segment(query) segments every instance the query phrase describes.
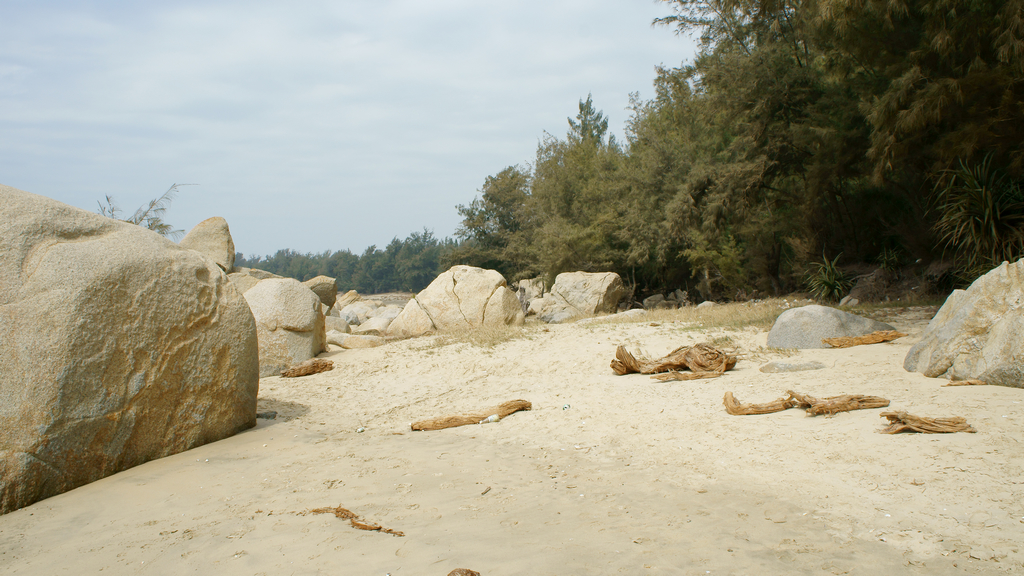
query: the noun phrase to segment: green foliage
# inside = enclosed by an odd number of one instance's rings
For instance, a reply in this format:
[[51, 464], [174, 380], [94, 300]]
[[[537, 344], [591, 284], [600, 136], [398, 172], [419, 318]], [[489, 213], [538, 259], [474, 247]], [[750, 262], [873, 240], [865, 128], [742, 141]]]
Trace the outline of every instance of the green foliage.
[[302, 281], [321, 275], [334, 277], [341, 291], [356, 290], [365, 294], [399, 291], [418, 292], [449, 267], [450, 254], [458, 247], [451, 239], [438, 240], [430, 230], [410, 234], [405, 240], [394, 239], [382, 250], [374, 246], [368, 247], [362, 255], [356, 255], [347, 250], [317, 254], [302, 254], [292, 250], [280, 250], [272, 256], [247, 259], [240, 253], [236, 255], [235, 266], [256, 268]]
[[140, 207], [128, 218], [121, 218], [121, 212], [111, 195], [105, 195], [106, 207], [100, 202], [98, 213], [106, 217], [141, 226], [176, 241], [180, 239], [185, 231], [177, 230], [163, 220], [164, 213], [177, 192], [178, 187], [195, 184], [173, 184], [167, 191], [160, 196], [152, 200], [146, 205]]
[[853, 284], [846, 275], [838, 269], [837, 264], [841, 254], [830, 261], [823, 255], [823, 261], [811, 263], [805, 279], [807, 288], [816, 299], [828, 302], [838, 302]]
[[982, 162], [971, 166], [961, 162], [958, 168], [947, 173], [945, 181], [939, 184], [936, 230], [947, 248], [952, 251], [965, 276], [972, 279], [1005, 261], [1015, 261], [1024, 256], [1024, 195], [1019, 181], [1014, 181], [992, 166], [992, 155], [987, 155]]

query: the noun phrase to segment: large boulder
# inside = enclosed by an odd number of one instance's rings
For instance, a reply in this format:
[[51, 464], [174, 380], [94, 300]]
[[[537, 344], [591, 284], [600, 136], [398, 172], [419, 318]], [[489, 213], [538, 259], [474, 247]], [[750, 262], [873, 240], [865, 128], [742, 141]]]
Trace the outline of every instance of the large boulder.
[[235, 434], [255, 424], [258, 371], [256, 327], [246, 302], [215, 263], [150, 231], [5, 186], [0, 186], [0, 483], [0, 513], [10, 511], [142, 463]]
[[308, 280], [302, 283], [318, 296], [323, 304], [328, 307], [333, 307], [337, 299], [338, 290], [336, 280], [330, 277], [321, 275]]
[[[455, 266], [440, 275], [427, 287], [407, 303], [405, 308], [389, 326], [389, 335], [416, 336], [432, 330], [463, 330], [488, 325], [521, 325], [524, 321], [524, 314], [518, 298], [508, 287], [503, 276], [496, 271], [467, 266]], [[426, 319], [430, 320], [430, 328], [426, 328]]]
[[804, 349], [829, 347], [821, 341], [827, 338], [862, 336], [877, 331], [895, 329], [890, 325], [829, 307], [817, 305], [810, 305], [785, 311], [777, 318], [768, 335], [767, 346], [774, 348], [791, 348]]
[[227, 273], [234, 272], [235, 248], [226, 219], [219, 217], [211, 217], [199, 223], [180, 241], [179, 245], [183, 248], [194, 250], [203, 254], [212, 260]]
[[1006, 262], [979, 278], [966, 290], [957, 290], [952, 293], [928, 325], [920, 341], [911, 348], [904, 361], [905, 370], [921, 372], [928, 377], [946, 376], [954, 380], [979, 379], [989, 384], [1024, 388], [1024, 258], [1012, 264]]
[[259, 373], [261, 377], [279, 375], [281, 371], [316, 356], [326, 350], [326, 334], [320, 299], [306, 286], [294, 279], [265, 279], [243, 294], [255, 317], [259, 347]]
[[550, 323], [562, 323], [578, 317], [604, 313], [616, 313], [619, 301], [628, 293], [618, 274], [611, 272], [599, 273], [571, 272], [559, 274], [549, 293], [541, 298], [531, 300], [527, 310], [527, 315], [535, 315], [543, 321]]
[[557, 274], [555, 282], [551, 289], [550, 293], [564, 302], [580, 315], [592, 315], [602, 313], [615, 313], [619, 302], [627, 292], [619, 275], [612, 272], [597, 273], [577, 272]]
[[239, 272], [228, 273], [229, 280], [233, 283], [238, 291], [243, 294], [257, 284], [260, 280], [248, 274]]

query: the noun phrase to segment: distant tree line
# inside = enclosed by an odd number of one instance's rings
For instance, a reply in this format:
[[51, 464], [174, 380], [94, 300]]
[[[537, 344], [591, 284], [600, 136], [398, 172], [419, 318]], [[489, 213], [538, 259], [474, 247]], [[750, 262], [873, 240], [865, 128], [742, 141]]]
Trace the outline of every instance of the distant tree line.
[[403, 240], [395, 238], [383, 250], [371, 245], [359, 256], [347, 250], [314, 254], [302, 254], [290, 249], [280, 250], [272, 256], [245, 258], [244, 254], [236, 254], [235, 266], [262, 269], [282, 276], [294, 278], [302, 281], [321, 275], [335, 278], [341, 291], [355, 290], [367, 294], [395, 291], [417, 292], [423, 289], [438, 275], [450, 266], [448, 257], [457, 244], [450, 239], [439, 240], [427, 229], [420, 233], [414, 232]]

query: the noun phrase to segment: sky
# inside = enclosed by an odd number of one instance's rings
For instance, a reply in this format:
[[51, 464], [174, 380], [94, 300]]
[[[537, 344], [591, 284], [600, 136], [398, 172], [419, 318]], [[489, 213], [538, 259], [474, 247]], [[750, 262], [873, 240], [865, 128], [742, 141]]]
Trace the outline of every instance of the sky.
[[545, 131], [562, 139], [587, 94], [609, 119], [609, 129], [622, 141], [632, 91], [651, 99], [656, 65], [675, 67], [692, 60], [696, 41], [650, 22], [670, 13], [670, 5], [654, 0], [517, 0], [510, 2], [455, 0], [354, 0], [283, 2], [205, 0], [200, 2], [3, 0], [0, 13], [0, 183], [93, 211], [107, 194], [128, 214], [176, 184], [184, 184], [164, 215], [167, 222], [186, 231], [211, 215], [227, 219], [237, 251], [249, 256], [268, 255], [286, 247], [304, 253], [347, 249], [357, 253], [428, 228], [439, 238], [453, 236], [461, 220], [455, 206], [472, 202], [486, 178], [512, 165], [531, 163]]

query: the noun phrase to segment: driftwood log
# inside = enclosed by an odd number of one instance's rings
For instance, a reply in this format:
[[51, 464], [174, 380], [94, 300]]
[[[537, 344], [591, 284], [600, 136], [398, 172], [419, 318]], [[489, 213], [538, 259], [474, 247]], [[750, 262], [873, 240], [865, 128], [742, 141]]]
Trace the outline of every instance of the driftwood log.
[[340, 506], [334, 508], [326, 507], [309, 510], [305, 514], [333, 514], [338, 518], [345, 520], [349, 520], [351, 525], [358, 529], [370, 531], [377, 531], [401, 537], [405, 536], [403, 532], [393, 530], [371, 523], [362, 522], [359, 516], [349, 510]]
[[885, 331], [876, 331], [866, 335], [851, 337], [839, 337], [822, 339], [823, 343], [833, 348], [845, 348], [854, 346], [879, 343], [891, 341], [906, 336], [908, 334], [893, 330], [887, 330]]
[[914, 416], [902, 411], [893, 412], [887, 411], [879, 415], [888, 419], [890, 423], [881, 433], [892, 434], [904, 432], [933, 433], [948, 433], [961, 432], [976, 433], [976, 430], [961, 417], [931, 418]]
[[[702, 343], [692, 346], [680, 347], [660, 359], [648, 360], [637, 359], [621, 345], [617, 347], [616, 357], [611, 363], [612, 370], [619, 375], [634, 373], [647, 374], [660, 374], [654, 378], [662, 381], [675, 380], [688, 380], [717, 377], [736, 366], [737, 357], [707, 344]], [[687, 369], [691, 370], [688, 374], [680, 371]]]
[[727, 412], [732, 415], [755, 415], [773, 413], [795, 407], [804, 408], [809, 415], [814, 416], [824, 414], [833, 415], [840, 412], [886, 407], [890, 404], [888, 399], [875, 396], [855, 395], [842, 395], [821, 399], [787, 390], [788, 396], [768, 403], [760, 404], [741, 404], [730, 391], [725, 393], [724, 402]]
[[305, 376], [332, 370], [333, 368], [333, 361], [316, 358], [312, 358], [281, 372], [281, 377], [289, 378]]
[[412, 430], [438, 430], [448, 428], [480, 423], [493, 415], [497, 415], [500, 420], [515, 412], [522, 410], [532, 410], [532, 405], [529, 401], [521, 400], [512, 400], [490, 408], [475, 412], [458, 415], [454, 415], [419, 421], [412, 424]]

